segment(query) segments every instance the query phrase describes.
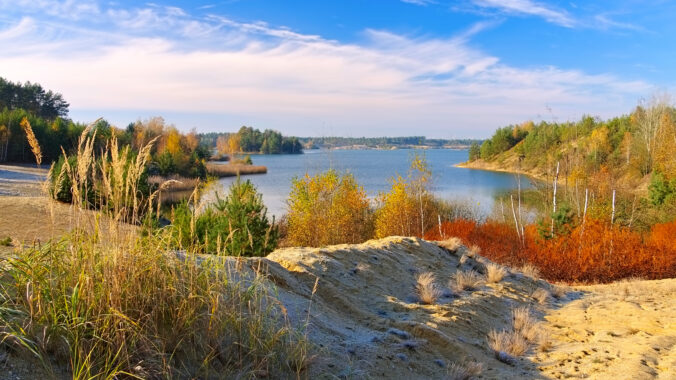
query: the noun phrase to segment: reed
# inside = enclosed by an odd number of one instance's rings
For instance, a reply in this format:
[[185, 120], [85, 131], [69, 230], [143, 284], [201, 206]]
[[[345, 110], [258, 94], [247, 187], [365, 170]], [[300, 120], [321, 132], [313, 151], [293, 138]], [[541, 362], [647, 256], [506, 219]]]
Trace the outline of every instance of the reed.
[[259, 165], [233, 164], [218, 164], [210, 162], [206, 164], [207, 172], [211, 175], [219, 177], [227, 177], [244, 175], [259, 174], [263, 174], [267, 173], [267, 167]]
[[94, 157], [93, 136], [87, 129], [80, 138], [76, 165], [66, 163], [61, 175], [71, 182], [75, 205], [91, 207], [90, 189], [96, 189], [96, 213], [82, 213], [84, 217], [77, 219], [72, 233], [42, 245], [18, 247], [0, 274], [0, 344], [31, 355], [50, 373], [60, 373], [65, 365], [74, 379], [155, 378], [251, 378], [266, 375], [272, 377], [300, 377], [307, 363], [310, 348], [305, 337], [287, 321], [285, 311], [276, 298], [274, 288], [262, 273], [251, 269], [244, 269], [231, 258], [178, 255], [171, 247], [170, 228], [153, 230], [148, 234], [139, 234], [134, 225], [142, 222], [141, 215], [154, 208], [157, 192], [145, 197], [139, 194], [138, 184], [148, 160], [152, 142], [141, 148], [139, 154], [132, 156], [128, 149], [119, 149], [113, 137], [100, 157]]
[[31, 127], [30, 123], [26, 117], [21, 120], [20, 124], [26, 135], [29, 144], [34, 155], [36, 160], [37, 166], [40, 166], [42, 159], [42, 152], [39, 144]]

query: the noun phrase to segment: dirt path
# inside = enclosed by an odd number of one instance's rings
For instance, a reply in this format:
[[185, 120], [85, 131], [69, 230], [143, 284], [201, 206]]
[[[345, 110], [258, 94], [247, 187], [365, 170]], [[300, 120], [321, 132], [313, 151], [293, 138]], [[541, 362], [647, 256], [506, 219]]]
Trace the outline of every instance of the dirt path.
[[550, 352], [538, 355], [537, 360], [544, 375], [553, 378], [632, 379], [676, 379], [676, 279], [655, 281], [624, 281], [612, 284], [578, 287], [586, 294], [580, 299], [572, 302], [557, 310], [551, 311], [545, 317], [549, 329], [556, 343]]

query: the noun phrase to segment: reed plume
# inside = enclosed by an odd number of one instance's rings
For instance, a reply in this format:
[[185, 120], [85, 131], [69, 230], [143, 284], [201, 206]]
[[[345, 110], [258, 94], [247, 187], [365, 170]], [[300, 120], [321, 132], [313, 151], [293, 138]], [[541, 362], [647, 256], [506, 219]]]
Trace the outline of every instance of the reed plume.
[[31, 127], [30, 123], [26, 117], [21, 120], [20, 125], [25, 132], [28, 142], [35, 157], [37, 165], [40, 166], [42, 159], [42, 152], [39, 144]]

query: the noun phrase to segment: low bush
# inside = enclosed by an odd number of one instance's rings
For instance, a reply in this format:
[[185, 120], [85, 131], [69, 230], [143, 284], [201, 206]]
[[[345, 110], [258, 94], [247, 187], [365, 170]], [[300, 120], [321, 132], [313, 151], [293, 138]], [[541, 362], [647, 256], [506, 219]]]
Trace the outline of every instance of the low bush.
[[273, 219], [272, 224], [267, 217], [267, 210], [263, 204], [261, 195], [257, 192], [255, 187], [249, 180], [243, 181], [238, 180], [231, 185], [226, 199], [217, 198], [215, 203], [198, 213], [186, 200], [173, 208], [171, 219], [172, 240], [178, 248], [186, 249], [192, 252], [201, 253], [222, 254], [236, 256], [264, 256], [276, 248], [278, 239], [278, 232]]
[[369, 202], [363, 187], [359, 185], [351, 174], [341, 174], [334, 170], [330, 170], [313, 176], [307, 175], [293, 180], [291, 192], [288, 202], [289, 211], [287, 217], [288, 228], [287, 232], [288, 245], [319, 247], [317, 246], [346, 243], [359, 243], [369, 239], [372, 235], [372, 213]]
[[456, 220], [442, 223], [440, 233], [438, 228], [431, 228], [425, 235], [426, 239], [437, 240], [442, 237], [457, 236], [467, 245], [476, 245], [481, 248], [482, 255], [493, 261], [522, 269], [525, 275], [536, 278], [540, 275], [550, 281], [589, 282], [609, 282], [630, 277], [642, 277], [648, 279], [670, 278], [676, 276], [676, 244], [673, 244], [673, 238], [676, 234], [676, 221], [654, 225], [648, 232], [643, 233], [619, 226], [610, 226], [608, 222], [588, 218], [585, 223], [574, 227], [567, 233], [545, 239], [540, 236], [535, 225], [525, 226], [525, 235], [521, 238], [516, 232], [513, 226], [492, 221], [481, 223], [464, 220]]

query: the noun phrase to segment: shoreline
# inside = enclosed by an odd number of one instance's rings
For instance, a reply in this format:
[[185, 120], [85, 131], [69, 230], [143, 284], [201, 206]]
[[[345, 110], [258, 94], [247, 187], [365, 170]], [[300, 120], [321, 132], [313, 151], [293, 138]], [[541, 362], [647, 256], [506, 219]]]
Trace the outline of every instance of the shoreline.
[[[499, 167], [496, 165], [485, 162], [487, 161], [483, 161], [477, 165], [476, 162], [472, 163], [468, 161], [467, 161], [453, 165], [455, 167], [468, 169], [475, 170], [480, 170], [500, 173], [504, 173], [518, 175], [522, 175], [534, 180], [541, 182], [548, 182], [549, 179], [535, 173], [524, 171], [519, 172], [514, 170], [510, 170]], [[561, 184], [563, 180], [559, 179], [559, 184]]]

